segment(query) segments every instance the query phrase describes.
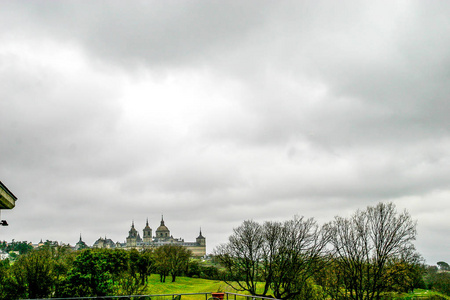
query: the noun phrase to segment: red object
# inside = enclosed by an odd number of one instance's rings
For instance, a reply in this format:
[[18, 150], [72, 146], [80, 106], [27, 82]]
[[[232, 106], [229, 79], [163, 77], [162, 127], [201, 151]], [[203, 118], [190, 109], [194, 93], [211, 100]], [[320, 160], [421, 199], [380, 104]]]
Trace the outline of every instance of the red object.
[[219, 298], [217, 299], [223, 300], [225, 293], [212, 293], [212, 297]]

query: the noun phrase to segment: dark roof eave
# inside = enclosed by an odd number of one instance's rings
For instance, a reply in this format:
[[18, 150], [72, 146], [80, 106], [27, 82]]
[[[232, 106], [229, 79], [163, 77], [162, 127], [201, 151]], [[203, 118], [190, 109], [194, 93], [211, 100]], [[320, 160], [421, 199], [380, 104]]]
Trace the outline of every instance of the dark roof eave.
[[18, 198], [0, 181], [0, 187], [13, 198], [14, 198], [14, 201], [17, 201]]

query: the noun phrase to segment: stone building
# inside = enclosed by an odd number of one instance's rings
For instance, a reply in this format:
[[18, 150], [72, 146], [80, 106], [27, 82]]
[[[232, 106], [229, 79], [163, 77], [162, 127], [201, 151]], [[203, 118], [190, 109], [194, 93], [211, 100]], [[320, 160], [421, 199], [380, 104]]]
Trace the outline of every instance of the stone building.
[[130, 229], [128, 237], [126, 239], [126, 243], [127, 247], [136, 247], [138, 243], [141, 243], [142, 241], [142, 240], [139, 234], [135, 228], [134, 226], [134, 222], [133, 220], [131, 229]]
[[156, 229], [154, 238], [152, 235], [152, 230], [149, 226], [147, 218], [145, 229], [144, 227], [143, 232], [143, 239], [141, 238], [134, 225], [134, 220], [133, 222], [127, 238], [126, 239], [126, 245], [123, 246], [128, 249], [135, 248], [139, 250], [147, 248], [156, 247], [161, 246], [167, 244], [171, 244], [180, 245], [185, 247], [192, 251], [192, 255], [199, 257], [206, 255], [206, 238], [202, 236], [201, 228], [199, 235], [194, 242], [185, 242], [184, 239], [179, 238], [175, 238], [170, 234], [170, 230], [168, 228], [165, 224], [163, 217], [162, 216], [160, 226]]
[[117, 246], [117, 244], [112, 241], [112, 240], [105, 237], [105, 238], [100, 237], [100, 238], [95, 241], [92, 247], [93, 248], [105, 248], [109, 249], [116, 248]]

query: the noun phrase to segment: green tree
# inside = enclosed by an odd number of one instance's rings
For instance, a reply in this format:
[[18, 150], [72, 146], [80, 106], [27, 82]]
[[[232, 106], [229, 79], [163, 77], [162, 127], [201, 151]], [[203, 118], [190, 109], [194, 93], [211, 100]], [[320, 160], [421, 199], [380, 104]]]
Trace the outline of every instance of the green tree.
[[46, 248], [51, 253], [52, 267], [52, 273], [54, 285], [52, 293], [56, 295], [60, 294], [62, 288], [63, 288], [62, 284], [66, 278], [68, 271], [72, 268], [74, 259], [75, 259], [75, 254], [72, 250], [69, 245], [58, 245], [58, 246]]
[[154, 254], [154, 258], [155, 270], [160, 276], [160, 282], [165, 282], [166, 278], [170, 273], [169, 252], [170, 248], [168, 247], [171, 245], [165, 245], [155, 248]]
[[29, 243], [26, 241], [22, 241], [18, 242], [14, 241], [13, 242], [7, 245], [5, 251], [7, 252], [14, 251], [18, 251], [19, 253], [19, 255], [25, 254], [33, 250], [33, 246]]
[[423, 277], [425, 270], [420, 257], [419, 256], [417, 262], [411, 259], [405, 260], [397, 260], [393, 259], [387, 264], [385, 273], [383, 281], [384, 281], [385, 285], [383, 289], [387, 291], [391, 291], [399, 293], [403, 293], [412, 292], [415, 288], [419, 287], [423, 288], [424, 287]]
[[9, 259], [4, 259], [6, 260], [0, 260], [0, 299], [2, 300], [11, 299], [15, 298], [12, 292], [12, 288], [10, 272], [11, 266], [10, 268], [10, 263]]
[[201, 266], [201, 274], [203, 274], [203, 277], [207, 279], [212, 279], [216, 280], [220, 279], [220, 274], [219, 270], [216, 266], [210, 265], [212, 266]]
[[139, 258], [136, 262], [137, 271], [140, 275], [141, 279], [141, 285], [145, 285], [148, 281], [148, 277], [151, 275], [155, 268], [154, 263], [153, 249], [145, 249], [144, 251], [140, 252]]
[[427, 288], [433, 290], [446, 294], [448, 296], [450, 296], [450, 272], [445, 272], [447, 271], [441, 272], [438, 270], [436, 266], [428, 266], [426, 269], [427, 274], [424, 277]]
[[450, 267], [449, 264], [443, 261], [439, 261], [441, 262], [437, 262], [437, 264], [441, 270], [448, 271], [450, 271]]
[[129, 268], [130, 252], [126, 250], [122, 249], [93, 249], [95, 255], [102, 258], [104, 262], [105, 266], [104, 265], [105, 271], [109, 273], [111, 277], [111, 279], [115, 284], [122, 277], [124, 273], [128, 271]]
[[342, 299], [342, 290], [344, 278], [342, 271], [338, 268], [339, 262], [330, 255], [327, 257], [323, 257], [322, 268], [315, 271], [314, 278], [315, 282], [320, 286], [321, 286], [325, 293], [332, 299]]
[[108, 262], [106, 253], [102, 251], [94, 251], [90, 249], [85, 249], [80, 252], [73, 262], [73, 266], [68, 273], [60, 296], [65, 297], [77, 297], [100, 296], [104, 296], [110, 294], [113, 290], [113, 280], [110, 271], [111, 266]]
[[199, 278], [200, 277], [202, 273], [201, 264], [199, 260], [197, 259], [191, 259], [189, 263], [189, 266], [187, 271], [186, 274], [189, 277]]
[[444, 294], [448, 296], [450, 296], [450, 273], [446, 272], [441, 272], [435, 274], [433, 285], [433, 290], [435, 290]]
[[191, 251], [184, 247], [180, 245], [169, 244], [165, 244], [156, 248], [154, 252], [154, 262], [156, 271], [159, 273], [161, 282], [165, 282], [166, 277], [169, 275], [172, 277], [172, 282], [175, 282], [178, 275], [188, 268], [189, 259], [191, 255]]
[[[152, 251], [149, 249], [144, 250], [143, 252], [139, 252], [135, 249], [131, 249], [130, 251], [118, 250], [113, 251], [118, 257], [117, 252], [120, 252], [120, 259], [115, 259], [109, 263], [117, 264], [120, 263], [121, 267], [114, 270], [112, 275], [115, 279], [115, 294], [120, 295], [136, 295], [141, 293], [146, 290], [148, 282], [148, 277], [153, 269], [153, 260]], [[125, 253], [125, 257], [121, 255]]]
[[131, 295], [140, 294], [146, 288], [146, 284], [141, 284], [143, 280], [140, 278], [147, 275], [139, 274], [139, 269], [140, 253], [136, 249], [132, 249], [129, 251], [127, 251], [127, 256], [126, 267], [121, 273], [120, 271], [116, 294], [121, 295]]
[[0, 251], [4, 251], [6, 249], [7, 245], [6, 241], [1, 241], [0, 244]]
[[54, 289], [55, 283], [55, 279], [52, 273], [53, 265], [52, 258], [49, 249], [39, 249], [24, 255], [20, 255], [16, 262], [13, 265], [11, 271], [14, 278], [8, 283], [13, 286], [17, 291], [21, 291], [23, 295], [29, 298], [42, 298], [49, 297]]
[[183, 271], [188, 269], [189, 259], [193, 253], [188, 249], [180, 245], [166, 245], [169, 249], [168, 254], [169, 252], [169, 258], [170, 274], [172, 278], [172, 282], [176, 282], [176, 277], [182, 273]]

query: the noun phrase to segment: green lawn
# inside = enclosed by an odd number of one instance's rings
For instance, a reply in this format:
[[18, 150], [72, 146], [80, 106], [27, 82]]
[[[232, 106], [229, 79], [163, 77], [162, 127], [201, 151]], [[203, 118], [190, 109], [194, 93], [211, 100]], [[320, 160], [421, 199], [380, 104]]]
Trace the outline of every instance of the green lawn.
[[421, 289], [415, 289], [413, 293], [404, 294], [399, 297], [398, 299], [419, 299], [422, 297], [424, 298], [434, 296], [434, 295], [439, 296], [443, 298], [448, 299], [450, 300], [450, 297], [444, 295], [438, 292], [433, 291], [429, 290]]
[[[176, 277], [176, 282], [172, 283], [170, 276], [166, 278], [166, 282], [162, 284], [159, 280], [159, 275], [153, 274], [149, 279], [148, 287], [145, 294], [176, 294], [199, 293], [208, 293], [220, 291], [243, 294], [249, 294], [242, 292], [237, 292], [234, 290], [223, 281], [210, 280], [197, 278], [181, 277]], [[413, 293], [398, 295], [395, 299], [402, 300], [419, 299], [423, 297], [424, 299], [433, 295], [438, 295], [450, 300], [450, 298], [439, 293], [433, 291], [420, 289], [416, 289]], [[181, 300], [207, 300], [211, 295], [184, 295]], [[152, 300], [168, 300], [173, 297], [152, 297]], [[238, 298], [239, 300], [244, 298]]]
[[207, 293], [219, 291], [236, 292], [225, 283], [221, 281], [210, 280], [197, 278], [181, 277], [177, 277], [175, 282], [171, 282], [171, 276], [167, 277], [165, 283], [161, 283], [159, 280], [159, 275], [154, 274], [150, 276], [148, 288], [147, 290], [149, 294], [165, 294], [188, 293]]
[[[228, 292], [248, 295], [248, 292], [240, 292], [236, 291], [222, 281], [202, 279], [198, 278], [180, 277], [176, 277], [176, 282], [172, 283], [170, 276], [166, 278], [166, 282], [162, 284], [159, 280], [159, 275], [153, 274], [149, 279], [149, 283], [145, 294], [155, 295], [170, 294], [206, 293], [209, 293], [206, 295], [183, 295], [181, 300], [206, 300], [210, 298], [212, 292]], [[228, 299], [233, 300], [245, 300], [248, 298], [229, 295]], [[173, 298], [169, 296], [170, 297], [152, 297], [152, 300], [170, 300]]]

